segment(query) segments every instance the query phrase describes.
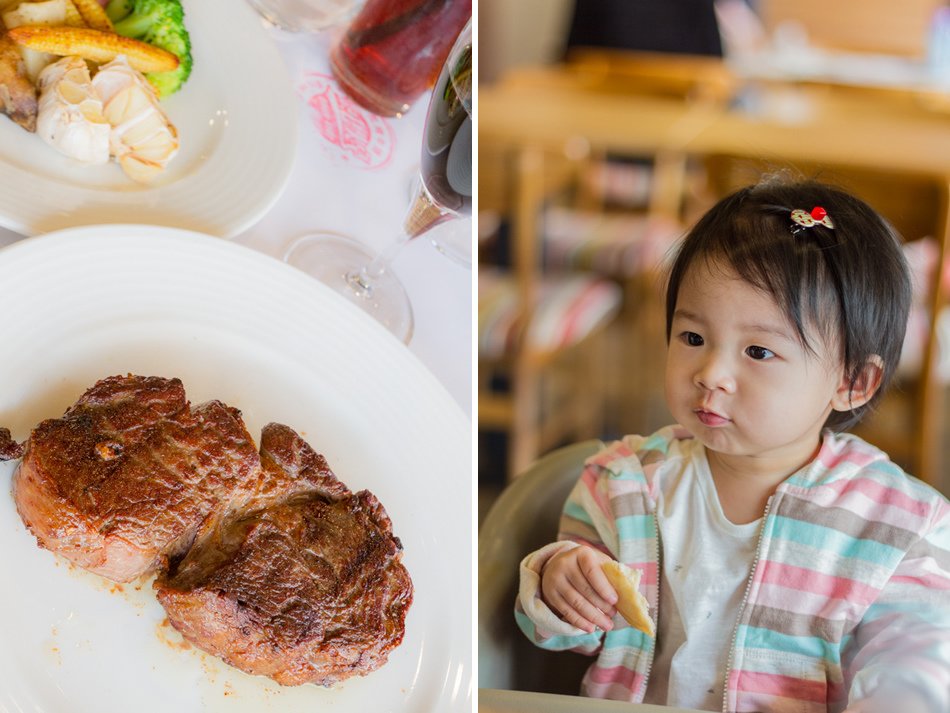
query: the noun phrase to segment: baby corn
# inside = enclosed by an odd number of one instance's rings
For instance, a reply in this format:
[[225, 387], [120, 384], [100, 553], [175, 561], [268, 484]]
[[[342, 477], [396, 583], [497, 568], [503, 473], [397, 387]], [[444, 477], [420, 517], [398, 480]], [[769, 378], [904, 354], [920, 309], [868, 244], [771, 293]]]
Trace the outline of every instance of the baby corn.
[[65, 6], [66, 12], [65, 25], [73, 27], [86, 27], [87, 25], [73, 1], [74, 0], [65, 0]]
[[90, 28], [108, 32], [114, 32], [114, 28], [103, 7], [95, 0], [70, 0], [78, 11], [85, 23]]
[[173, 71], [179, 66], [179, 58], [172, 53], [144, 42], [116, 34], [89, 28], [67, 27], [22, 26], [8, 30], [9, 37], [17, 44], [30, 49], [64, 56], [75, 55], [100, 63], [111, 61], [120, 55], [125, 55], [133, 68], [144, 73]]

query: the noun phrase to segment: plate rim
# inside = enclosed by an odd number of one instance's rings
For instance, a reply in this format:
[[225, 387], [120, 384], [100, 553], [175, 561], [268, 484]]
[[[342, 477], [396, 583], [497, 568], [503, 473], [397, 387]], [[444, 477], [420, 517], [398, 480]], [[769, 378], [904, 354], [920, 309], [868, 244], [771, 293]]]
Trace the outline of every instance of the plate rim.
[[[401, 359], [400, 364], [416, 364], [414, 377], [426, 380], [433, 393], [439, 394], [440, 408], [445, 408], [452, 419], [458, 419], [458, 427], [466, 432], [457, 434], [457, 439], [469, 449], [467, 460], [472, 463], [473, 443], [471, 420], [435, 377], [410, 350], [363, 312], [332, 291], [277, 259], [238, 243], [223, 241], [198, 231], [160, 226], [145, 226], [138, 224], [106, 224], [71, 228], [27, 238], [0, 249], [0, 274], [27, 261], [41, 261], [46, 251], [68, 244], [81, 251], [84, 240], [120, 245], [125, 240], [136, 237], [151, 240], [151, 245], [160, 249], [174, 246], [175, 238], [193, 243], [198, 251], [212, 255], [229, 254], [266, 266], [282, 278], [298, 280], [344, 313], [346, 319], [355, 319], [359, 327], [371, 328], [368, 339], [383, 338], [390, 348], [385, 351], [398, 353]], [[456, 688], [461, 684], [463, 698], [467, 688], [470, 702], [474, 683], [473, 648], [465, 646], [473, 641], [471, 627], [466, 626], [467, 620], [452, 624], [452, 632], [461, 636], [460, 649], [453, 649], [453, 668], [444, 682], [446, 688], [451, 689], [454, 675]], [[474, 617], [474, 603], [469, 601], [467, 611]], [[444, 688], [437, 703], [444, 703]], [[464, 531], [463, 542], [473, 535]], [[468, 498], [470, 488], [463, 488], [463, 494]], [[468, 477], [473, 478], [473, 465]], [[466, 551], [461, 554], [467, 558], [470, 552]]]
[[[226, 126], [213, 149], [196, 167], [167, 184], [136, 184], [129, 178], [127, 190], [109, 190], [85, 187], [71, 180], [40, 175], [0, 159], [0, 226], [27, 236], [87, 225], [134, 222], [136, 213], [146, 211], [141, 222], [189, 229], [223, 238], [235, 237], [259, 221], [275, 204], [288, 185], [296, 159], [299, 132], [296, 99], [292, 79], [277, 46], [268, 35], [261, 19], [247, 3], [230, 0], [182, 0], [186, 15], [201, 23], [198, 28], [190, 28], [194, 43], [202, 42], [201, 53], [214, 54], [216, 64], [236, 63], [241, 69], [224, 73]], [[241, 198], [230, 196], [226, 209], [216, 210], [196, 202], [183, 207], [200, 189], [215, 197], [217, 184], [231, 179], [235, 168], [244, 171]], [[238, 152], [253, 146], [252, 157], [221, 156], [223, 151]], [[230, 110], [242, 103], [261, 110], [253, 115]], [[253, 78], [250, 86], [241, 85], [240, 75]], [[262, 117], [267, 121], [266, 131], [257, 130]], [[196, 30], [213, 31], [202, 40]], [[243, 93], [259, 95], [257, 100], [244, 99]], [[232, 40], [236, 32], [242, 36], [239, 44]], [[38, 135], [29, 138], [43, 144]], [[31, 195], [41, 196], [31, 204]], [[254, 72], [243, 71], [253, 66]]]

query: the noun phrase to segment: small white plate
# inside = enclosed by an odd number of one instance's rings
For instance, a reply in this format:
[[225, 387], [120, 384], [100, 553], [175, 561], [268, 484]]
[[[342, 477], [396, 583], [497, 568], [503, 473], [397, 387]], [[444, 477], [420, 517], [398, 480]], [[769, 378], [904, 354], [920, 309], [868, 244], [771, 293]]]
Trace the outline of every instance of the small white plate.
[[0, 226], [28, 235], [83, 225], [114, 223], [152, 224], [193, 230], [221, 237], [232, 237], [254, 224], [276, 201], [291, 175], [297, 142], [297, 109], [292, 83], [282, 60], [259, 16], [242, 0], [183, 0], [186, 22], [192, 42], [193, 71], [181, 90], [161, 102], [179, 133], [180, 151], [160, 177], [148, 184], [138, 184], [126, 177], [119, 165], [85, 166], [64, 156], [5, 117], [0, 115]]
[[248, 676], [187, 645], [169, 625], [149, 586], [117, 585], [78, 569], [39, 547], [16, 514], [9, 487], [16, 462], [0, 463], [0, 679], [0, 710], [60, 713], [330, 711], [469, 712], [472, 699], [472, 422], [410, 351], [380, 325], [315, 280], [277, 260], [226, 240], [169, 228], [111, 225], [67, 230], [27, 239], [0, 251], [0, 281], [6, 297], [0, 353], [0, 423], [22, 442], [42, 419], [58, 417], [94, 381], [112, 374], [137, 373], [181, 378], [193, 404], [215, 397], [241, 410], [252, 436], [271, 420], [298, 430], [352, 490], [370, 489], [384, 505], [404, 546], [404, 561], [414, 582], [414, 601], [407, 618], [405, 639], [379, 670], [328, 689], [311, 686], [284, 688], [267, 679]]

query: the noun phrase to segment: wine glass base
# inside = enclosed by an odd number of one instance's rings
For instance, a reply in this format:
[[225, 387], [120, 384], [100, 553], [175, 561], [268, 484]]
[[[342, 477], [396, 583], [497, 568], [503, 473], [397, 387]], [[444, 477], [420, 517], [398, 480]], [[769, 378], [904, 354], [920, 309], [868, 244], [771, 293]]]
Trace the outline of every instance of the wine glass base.
[[408, 344], [412, 338], [414, 323], [412, 307], [408, 296], [401, 282], [392, 273], [384, 272], [377, 277], [369, 287], [360, 283], [356, 277], [360, 269], [369, 264], [375, 256], [371, 251], [352, 239], [330, 234], [312, 234], [301, 238], [294, 242], [283, 257], [284, 261], [305, 272], [331, 288], [378, 321], [403, 342]]

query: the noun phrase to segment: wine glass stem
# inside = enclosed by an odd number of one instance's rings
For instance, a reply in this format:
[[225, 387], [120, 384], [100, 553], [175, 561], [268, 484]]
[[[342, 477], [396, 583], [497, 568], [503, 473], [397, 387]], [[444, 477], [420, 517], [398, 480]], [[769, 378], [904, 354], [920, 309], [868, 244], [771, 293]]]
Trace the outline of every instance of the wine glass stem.
[[347, 281], [351, 288], [362, 297], [369, 299], [373, 296], [375, 282], [386, 270], [404, 245], [412, 239], [421, 235], [433, 227], [454, 217], [454, 213], [441, 207], [434, 202], [420, 179], [415, 196], [404, 220], [402, 230], [397, 238], [393, 241], [368, 264], [359, 270], [355, 270], [347, 275]]
[[404, 231], [394, 240], [368, 264], [360, 269], [353, 271], [347, 275], [347, 282], [360, 296], [368, 299], [373, 296], [375, 282], [386, 270], [392, 261], [405, 244], [413, 237]]

